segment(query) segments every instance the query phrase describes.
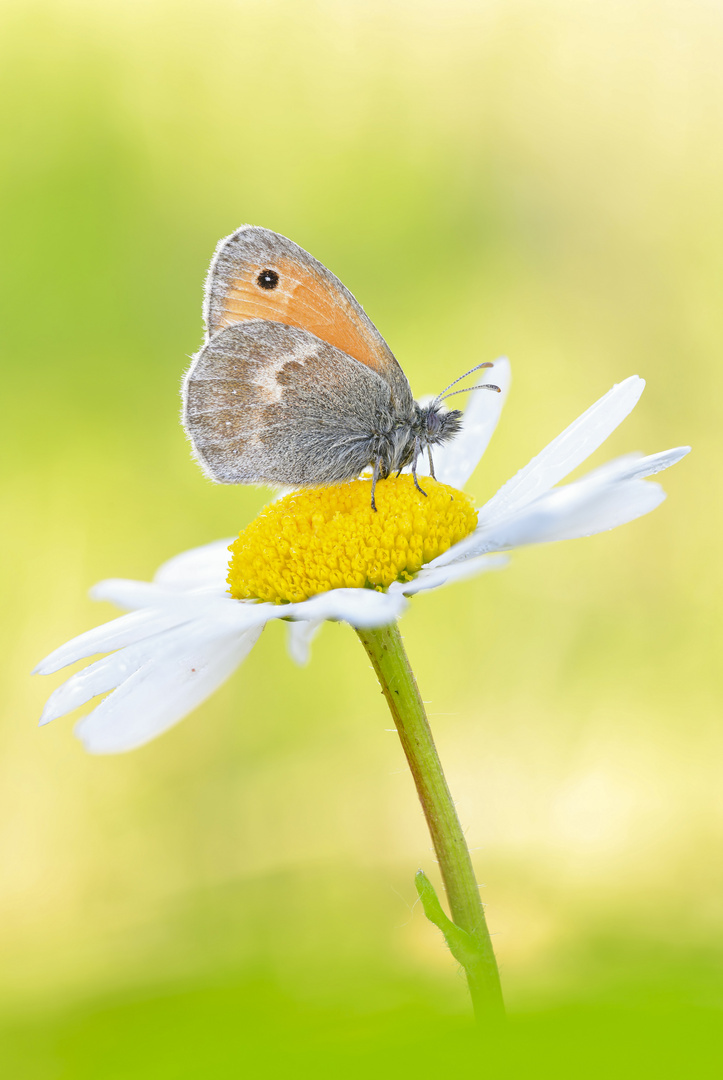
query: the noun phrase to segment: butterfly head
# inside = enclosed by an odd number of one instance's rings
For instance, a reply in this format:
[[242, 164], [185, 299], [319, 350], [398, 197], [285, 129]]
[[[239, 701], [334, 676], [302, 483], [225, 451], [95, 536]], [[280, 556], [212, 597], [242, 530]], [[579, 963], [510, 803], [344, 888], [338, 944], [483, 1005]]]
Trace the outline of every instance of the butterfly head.
[[426, 406], [417, 406], [417, 425], [420, 442], [424, 447], [443, 443], [456, 436], [461, 429], [463, 413], [459, 410], [448, 410], [441, 405], [440, 401], [436, 400]]
[[417, 446], [419, 450], [443, 443], [455, 437], [462, 428], [463, 414], [458, 410], [447, 410], [443, 403], [446, 398], [478, 389], [486, 389], [499, 393], [501, 388], [493, 384], [482, 384], [451, 392], [451, 388], [472, 373], [481, 369], [493, 367], [492, 363], [487, 362], [477, 365], [455, 380], [429, 404], [423, 407], [415, 404], [417, 419], [415, 434], [418, 441]]
[[462, 414], [459, 410], [448, 411], [436, 400], [424, 406], [414, 403], [412, 415], [401, 417], [390, 412], [385, 418], [384, 432], [378, 433], [370, 445], [369, 456], [372, 464], [377, 463], [378, 475], [384, 478], [411, 464], [414, 468], [418, 457], [432, 446], [448, 441], [458, 433], [462, 424]]
[[[500, 392], [500, 388], [493, 384], [484, 384], [457, 391], [450, 392], [450, 388], [473, 372], [483, 368], [491, 367], [491, 363], [482, 363], [458, 378], [430, 403], [424, 406], [414, 403], [414, 415], [412, 421], [392, 424], [393, 436], [388, 435], [376, 449], [372, 459], [376, 462], [374, 476], [386, 477], [393, 471], [411, 464], [416, 488], [425, 495], [417, 480], [416, 466], [418, 457], [426, 451], [428, 455], [431, 475], [435, 476], [431, 447], [451, 440], [462, 430], [463, 414], [458, 410], [448, 410], [442, 402], [448, 397], [480, 388]], [[375, 508], [373, 484], [372, 495], [372, 507]]]
[[463, 390], [451, 391], [451, 388], [469, 375], [481, 369], [493, 367], [492, 363], [486, 362], [474, 367], [456, 379], [432, 401], [423, 407], [415, 403], [416, 419], [410, 431], [410, 443], [414, 445], [413, 455], [429, 447], [443, 443], [455, 437], [462, 429], [463, 413], [459, 410], [448, 410], [443, 404], [446, 398], [477, 389], [487, 389], [500, 393], [500, 388], [493, 384], [485, 384], [469, 387]]

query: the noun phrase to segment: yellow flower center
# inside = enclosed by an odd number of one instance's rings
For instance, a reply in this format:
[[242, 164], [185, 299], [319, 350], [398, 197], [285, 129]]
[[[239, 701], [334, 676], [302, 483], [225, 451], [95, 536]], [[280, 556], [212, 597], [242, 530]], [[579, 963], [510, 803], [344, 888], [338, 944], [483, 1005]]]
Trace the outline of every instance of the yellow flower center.
[[299, 490], [269, 505], [240, 534], [229, 549], [232, 553], [228, 579], [231, 595], [238, 599], [254, 598], [275, 602], [298, 602], [328, 590], [345, 587], [386, 589], [393, 581], [409, 581], [425, 564], [471, 533], [478, 521], [469, 495], [424, 476], [420, 481], [427, 497], [415, 489], [412, 477], [405, 475], [377, 482], [376, 492], [377, 513], [371, 509], [371, 480], [357, 480], [338, 486]]

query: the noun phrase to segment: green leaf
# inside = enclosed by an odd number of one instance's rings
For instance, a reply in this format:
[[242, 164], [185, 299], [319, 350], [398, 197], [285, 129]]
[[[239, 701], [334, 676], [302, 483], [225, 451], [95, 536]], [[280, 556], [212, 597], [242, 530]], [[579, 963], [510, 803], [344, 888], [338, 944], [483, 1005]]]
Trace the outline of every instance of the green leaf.
[[466, 969], [479, 962], [481, 951], [480, 947], [471, 935], [451, 921], [443, 910], [433, 885], [421, 869], [415, 874], [415, 885], [426, 917], [442, 931], [447, 945], [455, 959]]

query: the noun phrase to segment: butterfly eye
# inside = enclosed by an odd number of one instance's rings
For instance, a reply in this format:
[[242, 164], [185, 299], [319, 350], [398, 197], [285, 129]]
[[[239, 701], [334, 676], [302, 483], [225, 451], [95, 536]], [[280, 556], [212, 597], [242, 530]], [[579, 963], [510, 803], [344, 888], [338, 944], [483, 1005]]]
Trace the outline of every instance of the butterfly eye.
[[275, 289], [279, 281], [279, 276], [276, 271], [269, 269], [265, 269], [260, 272], [256, 279], [257, 284], [262, 288], [268, 290]]

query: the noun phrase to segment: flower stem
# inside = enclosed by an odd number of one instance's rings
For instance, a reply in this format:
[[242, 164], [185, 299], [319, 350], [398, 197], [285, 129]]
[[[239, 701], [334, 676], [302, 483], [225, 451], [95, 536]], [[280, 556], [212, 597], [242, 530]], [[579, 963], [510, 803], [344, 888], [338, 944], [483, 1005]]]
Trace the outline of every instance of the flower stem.
[[424, 707], [397, 625], [392, 624], [381, 628], [356, 631], [370, 658], [394, 720], [417, 789], [439, 864], [453, 922], [444, 915], [431, 883], [421, 871], [417, 875], [417, 889], [427, 917], [442, 930], [452, 953], [465, 969], [476, 1018], [481, 1025], [492, 1030], [505, 1017], [498, 970], [468, 848], [442, 769]]

